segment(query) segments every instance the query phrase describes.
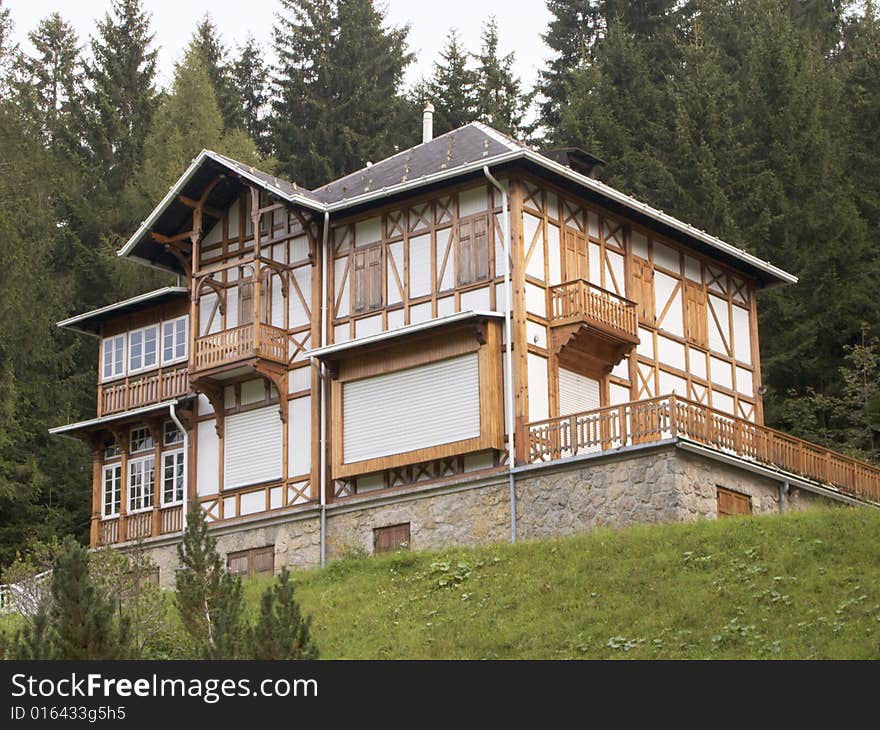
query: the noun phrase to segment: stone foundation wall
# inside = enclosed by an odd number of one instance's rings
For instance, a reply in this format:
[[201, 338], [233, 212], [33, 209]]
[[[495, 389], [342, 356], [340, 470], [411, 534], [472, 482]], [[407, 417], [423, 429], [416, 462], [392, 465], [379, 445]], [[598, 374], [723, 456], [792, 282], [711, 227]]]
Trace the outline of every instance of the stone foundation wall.
[[[717, 517], [716, 486], [750, 495], [753, 514], [780, 512], [779, 481], [668, 445], [526, 469], [516, 476], [518, 538], [535, 539], [585, 532], [595, 527], [694, 520]], [[373, 529], [409, 522], [412, 549], [434, 549], [449, 545], [469, 545], [509, 540], [510, 528], [509, 489], [506, 474], [471, 478], [470, 482], [352, 498], [332, 504], [327, 511], [327, 557], [334, 560], [352, 552], [373, 553]], [[261, 523], [224, 524], [215, 529], [220, 555], [256, 547], [274, 546], [276, 572], [284, 566], [309, 567], [320, 563], [320, 516], [316, 508], [302, 512], [268, 518]], [[146, 548], [160, 567], [160, 584], [172, 588], [177, 560], [175, 545], [162, 544]], [[792, 488], [785, 509], [806, 509], [828, 501], [824, 497]]]

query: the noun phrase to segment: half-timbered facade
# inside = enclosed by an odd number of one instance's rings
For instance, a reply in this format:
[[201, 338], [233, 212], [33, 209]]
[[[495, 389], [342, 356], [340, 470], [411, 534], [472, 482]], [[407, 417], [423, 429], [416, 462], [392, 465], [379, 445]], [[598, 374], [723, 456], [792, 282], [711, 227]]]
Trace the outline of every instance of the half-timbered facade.
[[[327, 552], [328, 516], [358, 513], [354, 542], [374, 529], [373, 544], [386, 546], [391, 532], [419, 545], [419, 529], [378, 509], [393, 502], [428, 500], [442, 487], [449, 505], [462, 485], [509, 483], [510, 516], [515, 535], [517, 483], [535, 479], [536, 469], [587, 465], [649, 446], [683, 442], [767, 479], [846, 500], [880, 501], [880, 471], [763, 427], [757, 305], [760, 289], [796, 282], [791, 274], [604, 185], [589, 174], [596, 160], [577, 150], [539, 152], [475, 122], [311, 191], [211, 152], [203, 151], [120, 252], [120, 256], [177, 274], [179, 284], [58, 323], [99, 338], [97, 416], [53, 431], [88, 440], [94, 453], [92, 545], [152, 541], [159, 548], [179, 538], [188, 505], [195, 501], [224, 536], [256, 530], [272, 545], [263, 525], [296, 524], [299, 537], [315, 534], [322, 560]], [[755, 503], [719, 483], [716, 514]], [[230, 539], [230, 555], [269, 548]], [[285, 562], [315, 562], [286, 552]]]

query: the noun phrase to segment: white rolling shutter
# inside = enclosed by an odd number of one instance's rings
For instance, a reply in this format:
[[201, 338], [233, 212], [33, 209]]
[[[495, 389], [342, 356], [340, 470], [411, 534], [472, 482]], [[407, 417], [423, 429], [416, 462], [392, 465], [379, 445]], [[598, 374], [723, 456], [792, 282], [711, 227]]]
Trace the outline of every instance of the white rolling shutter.
[[343, 392], [344, 464], [420, 449], [480, 436], [478, 368], [477, 354], [473, 353], [392, 373], [345, 383]]
[[228, 416], [225, 421], [224, 436], [224, 488], [228, 489], [282, 478], [282, 425], [277, 405]]
[[600, 381], [560, 367], [559, 372], [559, 410], [560, 416], [564, 416], [600, 408]]

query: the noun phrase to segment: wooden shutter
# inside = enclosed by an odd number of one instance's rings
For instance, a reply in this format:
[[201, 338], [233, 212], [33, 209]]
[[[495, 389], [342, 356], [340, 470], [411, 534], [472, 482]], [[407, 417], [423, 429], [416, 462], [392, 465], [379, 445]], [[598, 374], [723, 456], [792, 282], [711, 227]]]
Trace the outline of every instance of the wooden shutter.
[[274, 546], [268, 546], [261, 548], [254, 548], [252, 552], [251, 569], [253, 574], [263, 574], [274, 575]]
[[565, 258], [565, 281], [572, 281], [578, 279], [588, 279], [589, 275], [587, 238], [584, 234], [566, 227], [564, 236]]
[[250, 281], [239, 286], [239, 310], [238, 325], [253, 324], [254, 315], [253, 306], [253, 284]]
[[687, 337], [689, 341], [703, 347], [708, 347], [708, 320], [706, 292], [701, 285], [689, 281], [685, 283]]
[[472, 224], [470, 220], [464, 220], [459, 223], [457, 240], [458, 248], [457, 247], [458, 254], [457, 263], [458, 267], [457, 276], [457, 282], [459, 286], [468, 284], [474, 281], [472, 267], [473, 258], [472, 251]]
[[457, 285], [462, 286], [489, 279], [489, 223], [487, 214], [481, 214], [460, 221], [457, 230]]
[[383, 527], [374, 529], [374, 554], [386, 553], [401, 550], [409, 549], [411, 540], [410, 523], [401, 524]]
[[634, 297], [638, 304], [639, 317], [640, 321], [653, 325], [655, 321], [654, 287], [653, 282], [654, 273], [651, 264], [633, 256], [632, 263], [634, 290]]
[[717, 487], [717, 511], [718, 517], [723, 517], [739, 515], [747, 515], [751, 514], [751, 500], [748, 495], [737, 492], [721, 487]]
[[375, 246], [369, 249], [353, 252], [352, 281], [352, 312], [363, 312], [382, 307], [382, 285], [381, 246]]
[[471, 250], [472, 262], [471, 269], [473, 273], [474, 277], [473, 281], [480, 281], [489, 279], [488, 216], [483, 215], [476, 217], [473, 221], [473, 238]]

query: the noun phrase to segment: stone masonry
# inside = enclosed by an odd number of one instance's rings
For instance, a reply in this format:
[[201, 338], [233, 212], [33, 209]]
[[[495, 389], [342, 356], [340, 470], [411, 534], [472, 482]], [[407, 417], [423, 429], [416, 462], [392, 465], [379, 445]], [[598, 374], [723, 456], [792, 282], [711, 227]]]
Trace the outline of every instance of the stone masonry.
[[[716, 486], [750, 495], [753, 514], [781, 512], [779, 481], [694, 453], [686, 452], [669, 443], [617, 453], [601, 454], [522, 468], [516, 476], [517, 526], [519, 539], [536, 539], [585, 532], [595, 527], [694, 520], [717, 517]], [[356, 496], [331, 504], [326, 511], [327, 558], [333, 560], [354, 552], [371, 554], [374, 528], [409, 523], [412, 549], [432, 549], [450, 545], [470, 545], [508, 540], [510, 532], [510, 507], [507, 474], [495, 474], [488, 477], [473, 475], [458, 483], [423, 486], [401, 491]], [[253, 519], [248, 522], [220, 524], [214, 529], [221, 555], [251, 548], [274, 545], [276, 571], [285, 566], [308, 567], [320, 564], [320, 510], [311, 505], [296, 512]], [[175, 545], [167, 541], [145, 545], [160, 568], [160, 583], [164, 588], [173, 586], [177, 558]], [[803, 509], [828, 500], [819, 495], [792, 488], [786, 500], [786, 509]]]

